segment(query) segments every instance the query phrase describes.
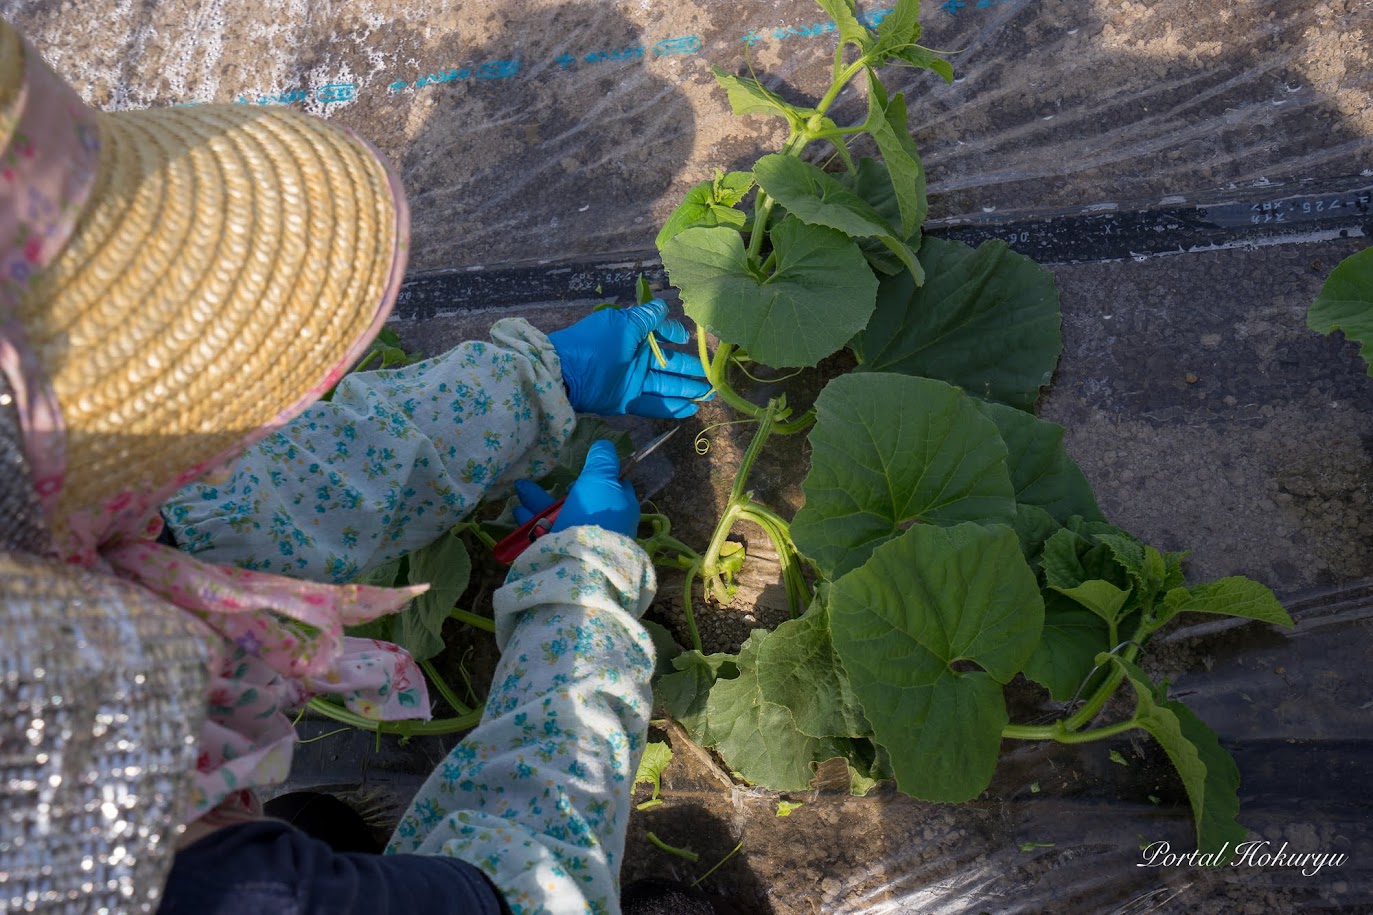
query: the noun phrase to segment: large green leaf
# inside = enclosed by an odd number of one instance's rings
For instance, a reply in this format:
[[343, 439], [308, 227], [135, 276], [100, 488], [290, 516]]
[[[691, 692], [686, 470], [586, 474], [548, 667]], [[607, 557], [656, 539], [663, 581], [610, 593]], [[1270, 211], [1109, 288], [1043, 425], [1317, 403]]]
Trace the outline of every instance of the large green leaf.
[[809, 116], [816, 113], [815, 109], [792, 105], [768, 90], [755, 79], [732, 74], [712, 65], [712, 72], [718, 84], [726, 90], [732, 110], [737, 115], [781, 116], [795, 127], [800, 128]]
[[1059, 304], [1052, 274], [1029, 259], [1011, 251], [1002, 241], [987, 241], [975, 249], [961, 243], [925, 237], [919, 253], [930, 280], [919, 287], [907, 272], [880, 280], [876, 313], [853, 343], [862, 371], [893, 371], [936, 378], [955, 384], [975, 395], [1026, 410], [1032, 409], [1042, 386], [1050, 382], [1061, 348]]
[[909, 270], [918, 270], [913, 253], [883, 215], [861, 196], [815, 166], [791, 156], [765, 155], [755, 163], [754, 174], [760, 187], [793, 215], [809, 225], [827, 226], [854, 238], [876, 238]]
[[1024, 669], [1026, 677], [1046, 687], [1055, 701], [1064, 702], [1071, 700], [1092, 671], [1098, 654], [1110, 650], [1108, 625], [1099, 615], [1061, 594], [1050, 592], [1044, 595], [1044, 624], [1042, 636]]
[[394, 641], [408, 650], [418, 660], [429, 659], [443, 650], [442, 628], [468, 584], [472, 568], [471, 560], [465, 546], [459, 537], [449, 532], [426, 546], [409, 554], [409, 580], [410, 584], [429, 583], [429, 590], [415, 598], [397, 615], [393, 630]]
[[1002, 729], [1008, 722], [1001, 686], [1022, 669], [1040, 638], [1045, 614], [1034, 576], [1024, 561], [1015, 535], [1008, 527], [964, 524], [949, 528], [920, 525], [878, 548], [866, 563], [834, 582], [831, 593], [832, 638], [879, 742], [890, 751], [895, 778], [902, 791], [922, 799], [957, 802], [974, 798], [989, 782], [997, 761]]
[[812, 447], [811, 469], [802, 483], [806, 501], [792, 523], [791, 532], [797, 547], [833, 579], [864, 563], [875, 548], [916, 523], [953, 524], [964, 521], [1011, 521], [1014, 516], [1014, 493], [1006, 464], [1006, 449], [993, 423], [982, 415], [971, 398], [948, 385], [926, 378], [871, 374], [842, 375], [829, 383], [816, 401], [817, 421], [808, 438]]
[[[925, 218], [927, 206], [926, 202], [924, 170], [918, 152], [909, 132], [905, 97], [900, 93], [888, 100], [885, 90], [875, 74], [869, 71], [869, 111], [866, 124], [889, 170], [901, 217], [900, 226], [902, 238], [909, 238], [919, 230]], [[918, 271], [914, 274], [916, 285], [924, 282], [924, 275]]]
[[1269, 588], [1248, 578], [1237, 576], [1225, 578], [1190, 588], [1174, 588], [1165, 594], [1163, 615], [1166, 619], [1183, 612], [1199, 612], [1225, 615], [1262, 621], [1290, 627], [1295, 624]]
[[1108, 657], [1124, 671], [1137, 696], [1137, 715], [1141, 725], [1157, 739], [1181, 777], [1193, 812], [1197, 835], [1197, 850], [1203, 854], [1215, 854], [1227, 843], [1238, 843], [1246, 837], [1246, 829], [1237, 822], [1239, 773], [1230, 755], [1220, 744], [1214, 733], [1181, 703], [1164, 699], [1145, 674], [1134, 664], [1116, 655]]
[[789, 709], [798, 730], [811, 737], [862, 737], [872, 733], [831, 642], [828, 609], [817, 601], [801, 618], [784, 622], [761, 642], [758, 649], [758, 680], [762, 698]]
[[726, 226], [741, 228], [745, 225], [746, 217], [743, 211], [737, 209], [733, 206], [742, 199], [743, 193], [736, 194], [737, 186], [747, 183], [743, 190], [745, 194], [752, 182], [752, 176], [745, 172], [732, 172], [727, 175], [691, 186], [681, 203], [668, 218], [655, 240], [655, 244], [660, 250], [667, 241], [687, 228]]
[[738, 658], [739, 677], [719, 680], [711, 688], [706, 707], [711, 745], [719, 751], [729, 765], [751, 783], [778, 790], [799, 790], [808, 787], [814, 775], [813, 763], [839, 754], [828, 742], [805, 735], [798, 729], [790, 711], [786, 707], [767, 701], [761, 692], [758, 674], [758, 645], [771, 635], [763, 630], [755, 630], [741, 648]]
[[1343, 260], [1328, 277], [1308, 312], [1307, 324], [1310, 329], [1326, 335], [1341, 329], [1347, 339], [1360, 343], [1360, 354], [1368, 365], [1368, 373], [1373, 376], [1373, 248], [1367, 248]]
[[1040, 507], [1062, 524], [1075, 515], [1091, 520], [1105, 520], [1096, 502], [1091, 485], [1063, 446], [1064, 427], [1039, 419], [1031, 414], [1000, 404], [979, 401], [981, 411], [995, 423], [1008, 450], [1008, 462], [1018, 504]]
[[728, 342], [744, 346], [752, 358], [772, 367], [812, 366], [842, 347], [872, 316], [877, 283], [856, 244], [842, 233], [825, 227], [808, 225], [789, 215], [770, 231], [777, 266], [770, 275], [760, 278], [745, 249], [739, 232], [729, 228], [691, 228], [677, 235], [662, 248], [662, 259], [674, 284], [680, 288], [686, 314]]

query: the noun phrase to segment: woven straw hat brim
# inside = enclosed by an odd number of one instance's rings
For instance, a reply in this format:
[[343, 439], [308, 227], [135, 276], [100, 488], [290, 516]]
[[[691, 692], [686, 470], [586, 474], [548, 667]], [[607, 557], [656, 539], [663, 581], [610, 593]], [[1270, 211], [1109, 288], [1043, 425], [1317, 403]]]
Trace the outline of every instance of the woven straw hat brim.
[[21, 303], [21, 317], [58, 398], [67, 432], [67, 476], [57, 515], [96, 509], [117, 492], [162, 490], [188, 469], [231, 455], [262, 428], [280, 422], [366, 341], [361, 339], [381, 311], [398, 254], [398, 205], [383, 165], [363, 143], [322, 121], [285, 110], [230, 105], [112, 113], [101, 116], [101, 159], [95, 186], [71, 240]]

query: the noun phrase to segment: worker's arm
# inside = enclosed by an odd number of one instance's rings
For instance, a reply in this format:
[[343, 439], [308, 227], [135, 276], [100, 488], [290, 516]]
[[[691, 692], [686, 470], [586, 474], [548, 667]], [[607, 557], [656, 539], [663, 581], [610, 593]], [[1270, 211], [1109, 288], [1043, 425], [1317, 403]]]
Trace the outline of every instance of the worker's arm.
[[494, 325], [490, 342], [467, 342], [441, 355], [401, 369], [348, 374], [338, 385], [331, 401], [318, 403], [241, 456], [223, 484], [194, 483], [180, 490], [162, 509], [179, 547], [205, 560], [312, 580], [346, 582], [367, 570], [427, 544], [460, 521], [493, 487], [518, 477], [540, 477], [552, 469], [576, 419], [562, 383], [559, 358], [546, 336], [523, 320], [509, 318]]
[[650, 330], [680, 343], [688, 339], [684, 327], [666, 317], [667, 307], [656, 301], [621, 311], [603, 311], [547, 336], [519, 318], [497, 322], [488, 342], [467, 342], [444, 354], [401, 369], [350, 374], [339, 384], [331, 402], [317, 404], [241, 456], [223, 483], [193, 483], [175, 494], [162, 510], [178, 546], [201, 559], [312, 580], [342, 582], [430, 542], [461, 520], [489, 491], [519, 477], [538, 478], [551, 471], [574, 424], [574, 412], [627, 413], [659, 417], [688, 416], [709, 389], [697, 357], [670, 352], [663, 367], [655, 363], [646, 342]]
[[[387, 851], [452, 856], [476, 866], [501, 890], [513, 912], [605, 912], [618, 910], [618, 882], [633, 784], [651, 710], [652, 642], [638, 620], [654, 596], [656, 581], [648, 556], [627, 535], [583, 522], [539, 539], [517, 560], [494, 600], [497, 640], [502, 652], [481, 724], [451, 752], [426, 782], [400, 822]], [[600, 443], [607, 467], [596, 472], [596, 448], [560, 516], [633, 530], [629, 514], [614, 506], [615, 458], [607, 443]], [[597, 474], [602, 494], [576, 490]], [[633, 517], [637, 519], [637, 501], [629, 501]]]
[[384, 856], [361, 853], [342, 853], [280, 821], [267, 819], [223, 827], [177, 853], [158, 911], [163, 915], [205, 915], [283, 913], [302, 915], [412, 915], [416, 913], [460, 912], [469, 915], [510, 915], [498, 892], [478, 869], [458, 860], [412, 855]]

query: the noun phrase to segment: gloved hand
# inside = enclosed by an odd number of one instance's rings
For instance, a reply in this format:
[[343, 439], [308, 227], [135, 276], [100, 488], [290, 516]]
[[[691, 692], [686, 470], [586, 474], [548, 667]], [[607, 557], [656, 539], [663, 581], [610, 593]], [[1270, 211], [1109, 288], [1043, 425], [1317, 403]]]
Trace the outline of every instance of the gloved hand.
[[690, 339], [687, 329], [677, 320], [667, 318], [667, 305], [658, 298], [624, 310], [603, 309], [564, 329], [548, 335], [561, 361], [563, 377], [574, 411], [610, 415], [628, 413], [654, 418], [683, 418], [697, 411], [696, 399], [705, 397], [711, 392], [699, 357], [665, 349], [666, 367], [660, 367], [646, 340], [651, 331], [673, 343], [685, 343]]
[[[640, 516], [639, 501], [631, 482], [618, 479], [621, 465], [614, 445], [609, 440], [597, 440], [589, 449], [582, 472], [574, 483], [564, 504], [552, 526], [551, 533], [579, 525], [594, 525], [632, 537], [636, 534]], [[531, 480], [518, 480], [515, 485], [520, 504], [513, 511], [517, 523], [523, 524], [556, 500]]]

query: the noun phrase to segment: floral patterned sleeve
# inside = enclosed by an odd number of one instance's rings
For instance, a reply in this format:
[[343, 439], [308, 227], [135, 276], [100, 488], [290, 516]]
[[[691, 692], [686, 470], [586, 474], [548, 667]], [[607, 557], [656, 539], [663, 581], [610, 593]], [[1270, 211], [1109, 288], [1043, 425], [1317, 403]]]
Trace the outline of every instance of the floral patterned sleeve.
[[481, 725], [457, 746], [428, 779], [399, 823], [387, 852], [450, 855], [477, 866], [501, 890], [514, 915], [619, 912], [618, 884], [633, 782], [650, 716], [654, 648], [638, 619], [653, 599], [657, 583], [648, 557], [629, 537], [584, 525], [542, 538], [522, 555], [495, 596], [497, 639], [502, 652]]
[[180, 547], [202, 560], [305, 579], [340, 583], [426, 544], [460, 521], [492, 488], [521, 477], [538, 478], [550, 471], [576, 420], [562, 384], [559, 359], [545, 335], [521, 319], [504, 319], [492, 327], [491, 342], [470, 342], [431, 359], [400, 369], [346, 375], [330, 402], [319, 402], [244, 454], [223, 484], [192, 483], [175, 494], [162, 511]]

